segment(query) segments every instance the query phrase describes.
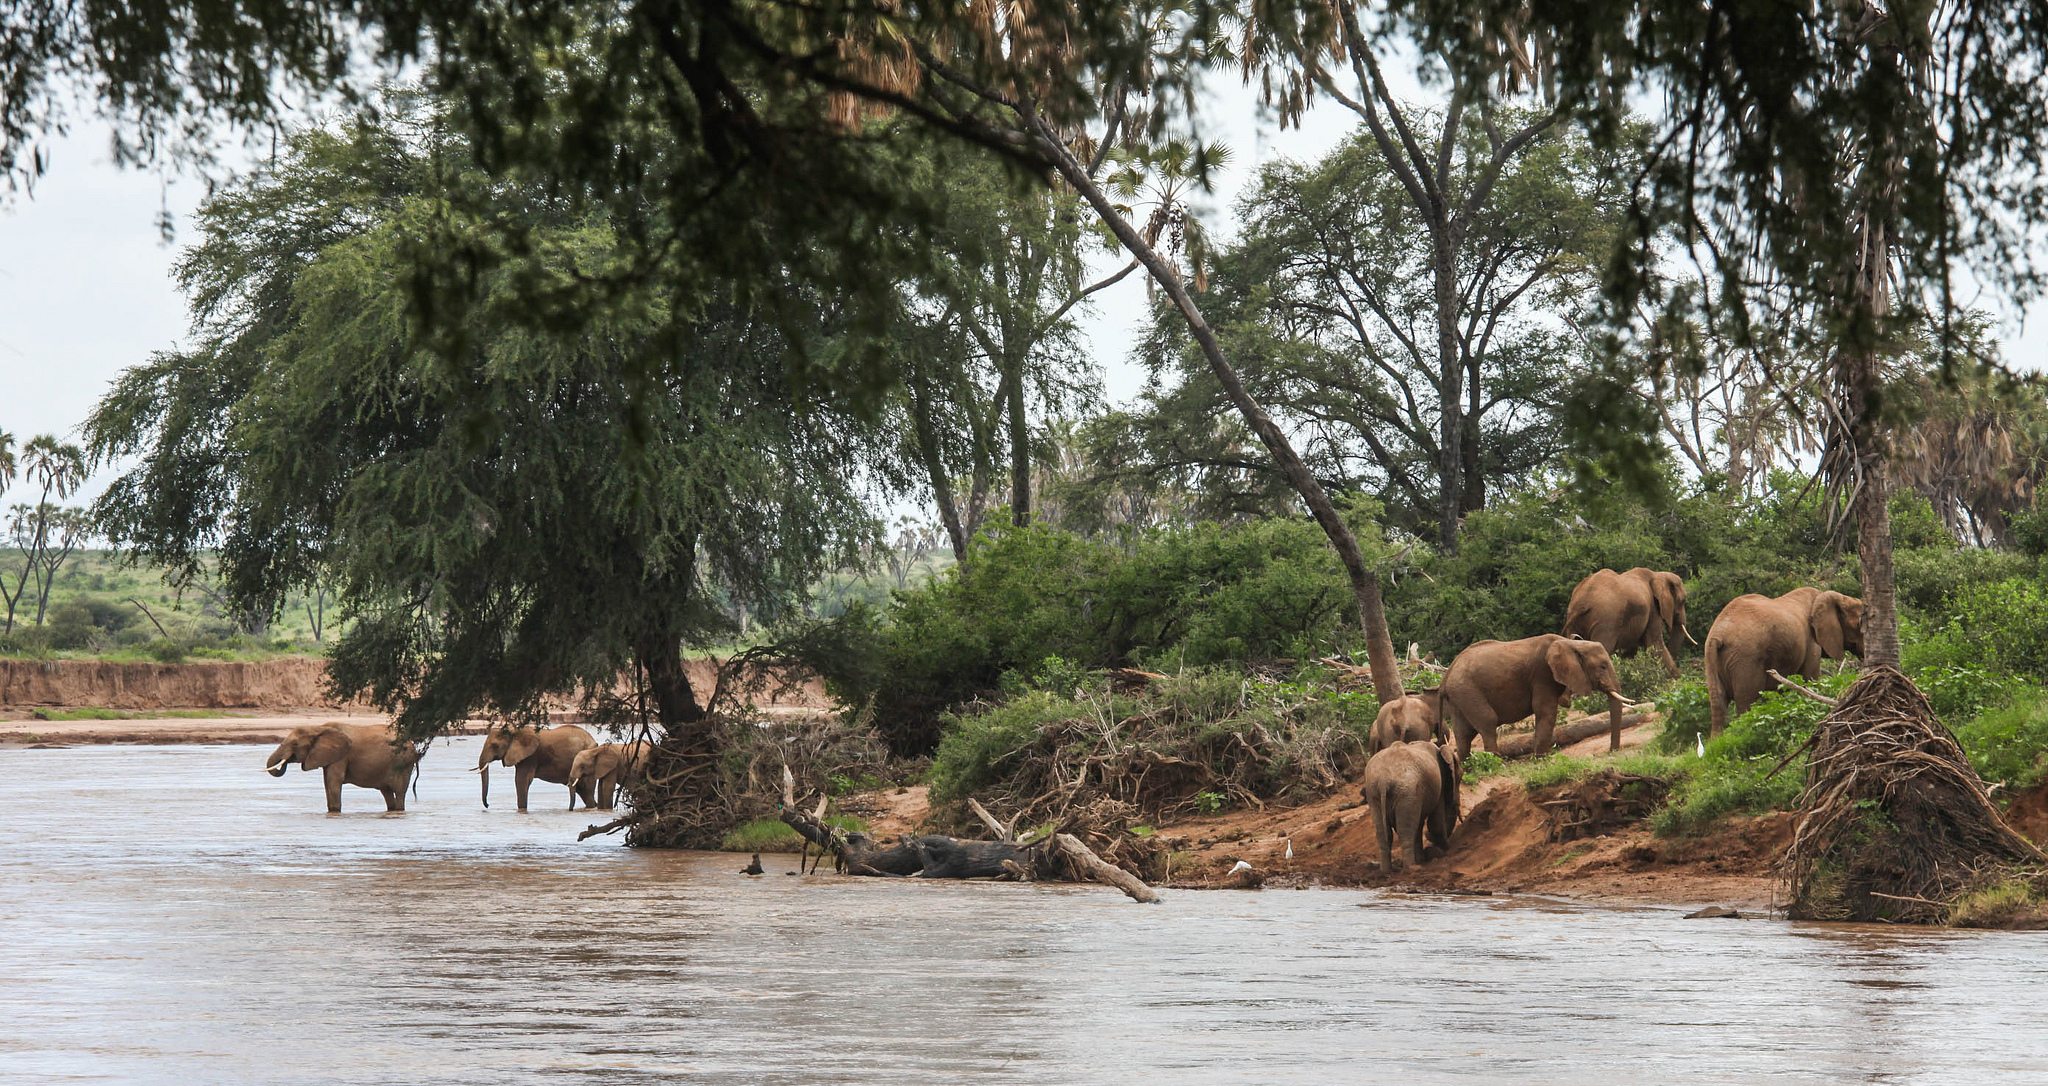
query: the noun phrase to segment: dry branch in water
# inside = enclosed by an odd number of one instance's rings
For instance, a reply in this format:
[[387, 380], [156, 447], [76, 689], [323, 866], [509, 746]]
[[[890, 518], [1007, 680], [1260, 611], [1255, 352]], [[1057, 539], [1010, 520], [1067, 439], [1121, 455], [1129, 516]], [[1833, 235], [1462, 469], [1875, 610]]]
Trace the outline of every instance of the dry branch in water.
[[1976, 889], [2018, 879], [2039, 890], [2048, 884], [2048, 855], [2011, 829], [1998, 812], [1953, 735], [1937, 720], [1925, 697], [1895, 668], [1876, 665], [1847, 690], [1820, 725], [1800, 802], [1801, 818], [1783, 868], [1792, 918], [1927, 923], [1946, 922], [1951, 904]]
[[1062, 833], [1032, 844], [1017, 844], [1012, 826], [999, 821], [977, 801], [968, 800], [970, 808], [1000, 839], [995, 841], [965, 841], [941, 835], [912, 836], [885, 848], [860, 833], [846, 833], [822, 821], [822, 803], [816, 815], [801, 809], [796, 802], [793, 773], [783, 767], [780, 819], [807, 841], [834, 855], [837, 869], [853, 875], [889, 877], [1029, 879], [1043, 881], [1097, 881], [1116, 887], [1137, 902], [1156, 903], [1158, 894], [1136, 876], [1104, 860], [1073, 835]]

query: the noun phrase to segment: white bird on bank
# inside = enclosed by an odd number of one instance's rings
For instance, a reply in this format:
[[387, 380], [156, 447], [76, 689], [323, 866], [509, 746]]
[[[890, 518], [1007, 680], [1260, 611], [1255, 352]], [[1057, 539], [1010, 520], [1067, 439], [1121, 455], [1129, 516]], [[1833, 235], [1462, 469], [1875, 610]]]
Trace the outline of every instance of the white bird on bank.
[[1704, 757], [1704, 746], [1702, 734], [1696, 732], [1696, 751], [1698, 757]]
[[1292, 847], [1291, 838], [1286, 840], [1284, 857], [1287, 861], [1291, 861], [1294, 857], [1294, 853]]

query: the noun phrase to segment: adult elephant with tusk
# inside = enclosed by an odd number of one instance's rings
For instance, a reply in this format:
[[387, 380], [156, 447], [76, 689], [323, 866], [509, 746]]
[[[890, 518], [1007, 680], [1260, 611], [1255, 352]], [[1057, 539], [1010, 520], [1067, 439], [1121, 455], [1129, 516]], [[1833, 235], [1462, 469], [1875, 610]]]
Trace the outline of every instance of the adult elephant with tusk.
[[1451, 664], [1442, 681], [1441, 710], [1461, 761], [1469, 756], [1473, 735], [1482, 737], [1485, 750], [1498, 754], [1497, 728], [1534, 714], [1534, 755], [1549, 753], [1559, 710], [1575, 697], [1604, 692], [1609, 702], [1610, 749], [1620, 749], [1621, 710], [1636, 703], [1620, 694], [1618, 679], [1609, 654], [1601, 643], [1553, 634], [1544, 634], [1513, 641], [1480, 641], [1464, 649]]
[[353, 725], [338, 722], [295, 728], [266, 760], [265, 771], [281, 778], [289, 765], [297, 761], [305, 771], [324, 771], [328, 813], [340, 813], [342, 785], [376, 789], [383, 795], [388, 811], [404, 811], [404, 795], [421, 754], [417, 745], [401, 740], [392, 725]]
[[[528, 726], [503, 726], [492, 731], [486, 738], [475, 770], [481, 774], [481, 798], [484, 807], [488, 808], [489, 766], [494, 761], [515, 769], [517, 810], [527, 811], [530, 786], [536, 778], [550, 783], [569, 784], [576, 754], [597, 745], [589, 732], [575, 725], [559, 725], [544, 730]], [[591, 778], [572, 788], [571, 807], [579, 796], [587, 808], [594, 805], [596, 782]]]
[[1683, 580], [1675, 573], [1637, 567], [1621, 573], [1605, 568], [1585, 578], [1572, 592], [1562, 633], [1601, 643], [1611, 655], [1630, 656], [1647, 647], [1655, 650], [1669, 676], [1680, 674], [1672, 650], [1681, 636], [1685, 642], [1696, 644], [1686, 625], [1686, 591]]

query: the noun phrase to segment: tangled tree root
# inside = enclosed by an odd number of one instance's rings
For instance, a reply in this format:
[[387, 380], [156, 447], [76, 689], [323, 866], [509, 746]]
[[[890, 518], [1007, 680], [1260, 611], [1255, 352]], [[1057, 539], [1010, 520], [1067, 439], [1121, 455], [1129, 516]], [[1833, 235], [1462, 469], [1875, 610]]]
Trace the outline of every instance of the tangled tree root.
[[2048, 856], [2005, 824], [1953, 735], [1938, 721], [1925, 697], [1895, 667], [1871, 667], [1842, 697], [1817, 730], [1800, 804], [1802, 816], [1783, 868], [1792, 918], [1805, 919], [1943, 923], [1952, 919], [1955, 904], [1987, 886], [2025, 884], [2039, 890], [2048, 884]]
[[893, 768], [882, 740], [874, 733], [865, 714], [851, 722], [824, 716], [771, 722], [750, 714], [720, 714], [655, 743], [643, 778], [626, 783], [622, 794], [632, 810], [614, 821], [587, 829], [578, 839], [625, 829], [628, 846], [664, 848], [714, 848], [734, 825], [776, 814], [781, 766], [794, 765], [810, 779], [825, 780], [830, 775], [883, 776]]
[[1604, 834], [1639, 821], [1662, 805], [1671, 785], [1671, 781], [1658, 777], [1623, 773], [1613, 769], [1605, 769], [1550, 790], [1541, 798], [1531, 797], [1547, 818], [1550, 841], [1562, 842]]

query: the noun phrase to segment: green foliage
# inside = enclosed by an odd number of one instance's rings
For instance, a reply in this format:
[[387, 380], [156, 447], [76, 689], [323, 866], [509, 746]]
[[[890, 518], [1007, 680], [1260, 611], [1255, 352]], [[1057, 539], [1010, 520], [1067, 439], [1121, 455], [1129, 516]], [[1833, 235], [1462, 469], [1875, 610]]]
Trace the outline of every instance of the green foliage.
[[[1113, 692], [1098, 678], [1076, 691], [1033, 690], [949, 716], [927, 779], [935, 806], [999, 797], [1026, 816], [1039, 818], [1046, 795], [1032, 784], [1049, 772], [1056, 776], [1078, 773], [1081, 785], [1133, 806], [1149, 820], [1187, 812], [1213, 813], [1252, 799], [1311, 798], [1363, 764], [1363, 744], [1377, 706], [1372, 700], [1337, 690], [1333, 682], [1304, 677], [1275, 682], [1222, 667], [1188, 670], [1129, 693]], [[1088, 761], [1111, 735], [1121, 757], [1158, 770], [1126, 775]]]
[[2013, 690], [2005, 703], [1984, 709], [1978, 715], [1953, 729], [1979, 774], [1987, 781], [2002, 783], [2015, 790], [2029, 788], [2048, 778], [2048, 690], [2029, 684]]
[[1943, 604], [1944, 619], [1930, 632], [1934, 638], [1947, 643], [1943, 648], [1954, 656], [1991, 669], [2048, 680], [2048, 586], [2037, 578], [2013, 578], [1995, 582], [1967, 584], [1956, 589]]
[[[889, 479], [875, 423], [811, 386], [792, 384], [780, 360], [833, 353], [845, 344], [831, 305], [784, 282], [774, 289], [809, 314], [807, 322], [778, 323], [746, 289], [809, 255], [799, 248], [744, 283], [640, 282], [626, 264], [644, 255], [626, 235], [656, 225], [561, 200], [543, 187], [477, 173], [472, 148], [438, 127], [431, 111], [397, 95], [374, 118], [293, 138], [278, 164], [222, 191], [201, 210], [201, 241], [179, 267], [202, 331], [192, 351], [161, 355], [123, 374], [87, 425], [95, 457], [132, 461], [95, 507], [108, 536], [183, 575], [217, 548], [221, 594], [236, 614], [274, 615], [291, 593], [332, 582], [346, 602], [348, 626], [331, 653], [335, 686], [399, 712], [400, 728], [421, 736], [478, 713], [530, 717], [549, 696], [607, 690], [641, 664], [662, 723], [690, 723], [700, 711], [680, 664], [683, 652], [732, 635], [721, 599], [744, 599], [766, 620], [797, 603], [822, 571], [850, 560], [875, 531], [866, 484]], [[437, 300], [452, 307], [431, 335], [417, 324], [407, 276], [428, 253], [469, 252], [472, 270]], [[537, 294], [574, 293], [573, 283], [616, 277], [605, 303], [554, 326], [536, 326]]]
[[939, 714], [977, 697], [1036, 688], [1070, 693], [1085, 670], [1134, 664], [1168, 669], [1322, 655], [1340, 647], [1352, 596], [1320, 531], [1308, 521], [1271, 519], [1231, 525], [1209, 524], [1143, 534], [1122, 546], [1043, 526], [991, 530], [978, 540], [968, 562], [899, 595], [887, 614], [859, 611], [843, 618], [827, 652], [821, 639], [810, 657], [836, 695], [849, 704], [874, 704], [876, 719], [900, 751], [919, 754], [937, 741]]
[[1507, 768], [1508, 763], [1498, 755], [1481, 749], [1473, 749], [1464, 762], [1464, 780], [1468, 783], [1474, 783], [1487, 777], [1499, 774]]
[[[1748, 711], [1734, 718], [1723, 733], [1707, 742], [1705, 757], [1692, 759], [1689, 772], [1673, 791], [1666, 806], [1653, 817], [1652, 827], [1661, 835], [1702, 834], [1727, 815], [1785, 809], [1796, 799], [1804, 780], [1804, 756], [1795, 757], [1771, 775], [1786, 755], [1805, 744], [1827, 712], [1826, 706], [1787, 690], [1765, 692]], [[1816, 681], [1816, 689], [1837, 696], [1853, 682], [1855, 673], [1846, 671]]]
[[[742, 823], [726, 833], [719, 843], [719, 850], [740, 853], [798, 851], [805, 841], [796, 831], [778, 818], [759, 818]], [[861, 819], [846, 815], [829, 815], [824, 821], [831, 826], [847, 832], [864, 831], [867, 827]]]
[[1710, 700], [1704, 680], [1688, 679], [1674, 684], [1659, 693], [1655, 702], [1663, 718], [1662, 726], [1651, 744], [1652, 749], [1662, 753], [1682, 753], [1696, 751], [1699, 742], [1703, 741], [1711, 726]]

